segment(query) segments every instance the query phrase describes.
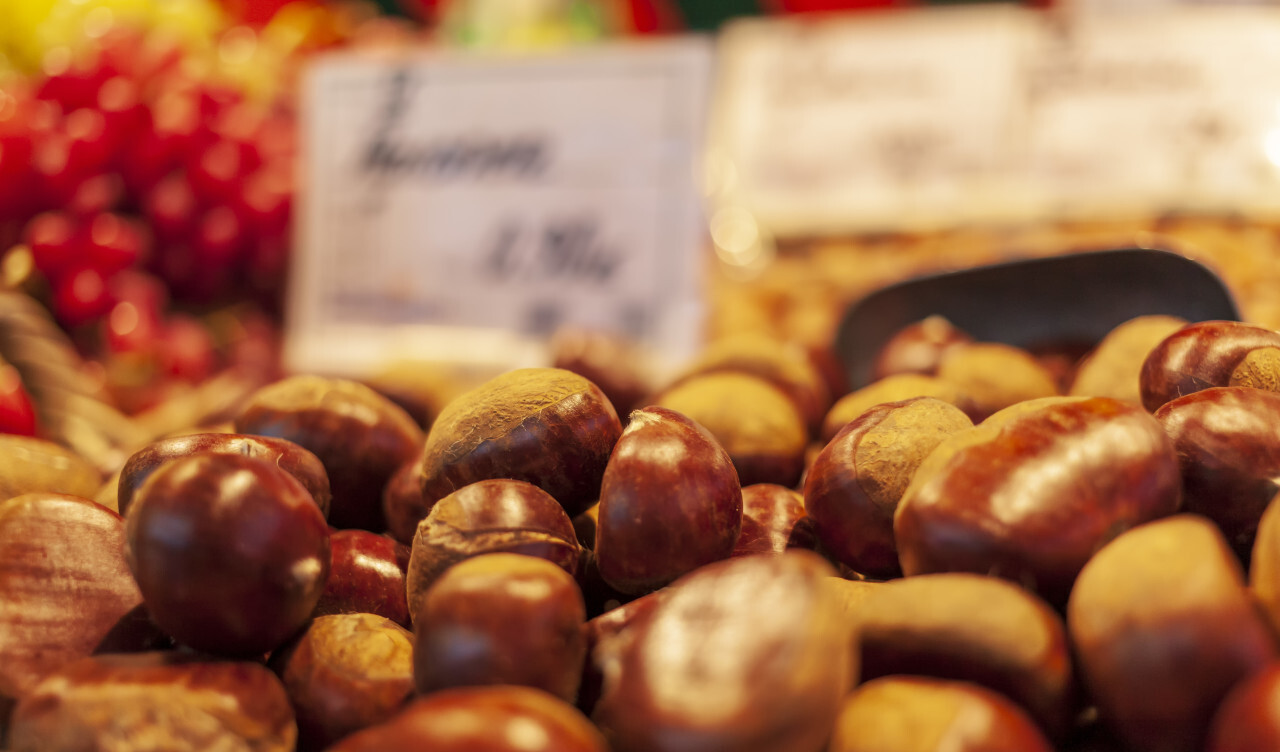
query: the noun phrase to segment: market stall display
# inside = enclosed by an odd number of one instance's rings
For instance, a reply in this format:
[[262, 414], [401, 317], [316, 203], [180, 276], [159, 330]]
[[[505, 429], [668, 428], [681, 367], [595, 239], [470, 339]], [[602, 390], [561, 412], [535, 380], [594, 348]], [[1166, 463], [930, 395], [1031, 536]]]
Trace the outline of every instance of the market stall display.
[[[405, 37], [356, 10], [293, 4], [249, 26], [215, 23], [174, 44], [161, 23], [101, 33], [82, 49], [0, 85], [0, 304], [0, 618], [0, 746], [14, 750], [492, 750], [504, 752], [953, 752], [965, 750], [1227, 752], [1274, 747], [1280, 556], [1276, 426], [1280, 413], [1280, 233], [1263, 194], [1235, 214], [1199, 201], [1280, 180], [1266, 169], [1218, 172], [1206, 158], [1193, 201], [1090, 217], [1080, 207], [993, 221], [998, 179], [982, 183], [984, 220], [924, 211], [978, 165], [954, 162], [920, 193], [912, 185], [946, 143], [890, 139], [886, 168], [903, 180], [807, 235], [770, 212], [793, 201], [815, 151], [780, 149], [736, 179], [776, 179], [773, 205], [712, 169], [707, 249], [678, 275], [680, 289], [704, 267], [705, 322], [690, 310], [664, 311], [679, 337], [638, 341], [631, 330], [557, 325], [551, 309], [569, 297], [563, 276], [527, 272], [568, 265], [590, 277], [621, 236], [685, 214], [626, 197], [638, 185], [675, 204], [696, 113], [671, 71], [705, 69], [705, 44], [656, 43], [636, 57], [538, 55], [557, 97], [588, 60], [600, 82], [640, 70], [627, 112], [649, 113], [641, 94], [682, 92], [660, 118], [627, 132], [636, 153], [609, 162], [606, 137], [562, 148], [482, 152], [550, 194], [609, 201], [592, 232], [559, 232], [546, 247], [500, 233], [483, 262], [541, 296], [515, 342], [535, 342], [544, 361], [493, 373], [457, 367], [447, 347], [363, 361], [322, 335], [310, 345], [350, 372], [293, 372], [281, 363], [283, 274], [316, 261], [314, 244], [294, 242], [295, 204], [315, 211], [292, 177], [309, 166], [297, 144], [293, 67], [319, 48], [376, 41], [377, 50], [328, 58], [328, 81], [389, 84], [368, 93], [405, 136], [405, 92], [511, 91], [509, 77], [398, 47]], [[444, 260], [466, 217], [422, 231], [433, 248], [331, 257], [347, 264], [326, 283], [395, 320], [413, 311], [407, 271], [386, 290], [360, 288], [359, 264]], [[368, 150], [394, 173], [415, 143], [387, 127]], [[502, 199], [533, 225], [572, 203], [538, 205], [513, 188]], [[823, 69], [823, 84], [878, 88], [885, 82], [841, 77], [867, 61], [856, 56]], [[334, 212], [368, 208], [377, 182], [329, 194]], [[673, 368], [652, 368], [654, 342], [697, 343]], [[452, 179], [460, 151], [412, 162]], [[892, 229], [876, 213], [906, 197], [914, 208]], [[560, 157], [598, 183], [559, 182]], [[1023, 17], [999, 11], [999, 28], [1021, 40]], [[1040, 157], [1072, 151], [1035, 130]], [[465, 326], [432, 340], [479, 347]], [[790, 25], [748, 55], [795, 41]], [[592, 303], [609, 312], [632, 278]], [[821, 34], [863, 34], [838, 17]], [[445, 284], [466, 293], [461, 260]], [[688, 262], [671, 246], [644, 258]], [[818, 191], [810, 220], [834, 205]]]

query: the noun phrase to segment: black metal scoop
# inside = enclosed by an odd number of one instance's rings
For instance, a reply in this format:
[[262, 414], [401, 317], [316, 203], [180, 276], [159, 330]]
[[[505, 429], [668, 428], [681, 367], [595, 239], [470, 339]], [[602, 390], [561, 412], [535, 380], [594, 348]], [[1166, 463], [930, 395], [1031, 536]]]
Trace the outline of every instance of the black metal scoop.
[[881, 346], [902, 327], [933, 315], [941, 315], [980, 341], [998, 342], [1028, 348], [1059, 342], [1097, 342], [1114, 327], [1137, 316], [1153, 314], [1175, 315], [1191, 321], [1215, 319], [1239, 320], [1239, 311], [1225, 283], [1205, 265], [1171, 251], [1140, 248], [1119, 248], [1008, 262], [914, 278], [879, 289], [849, 306], [838, 328], [834, 346], [854, 389], [870, 384], [872, 363]]

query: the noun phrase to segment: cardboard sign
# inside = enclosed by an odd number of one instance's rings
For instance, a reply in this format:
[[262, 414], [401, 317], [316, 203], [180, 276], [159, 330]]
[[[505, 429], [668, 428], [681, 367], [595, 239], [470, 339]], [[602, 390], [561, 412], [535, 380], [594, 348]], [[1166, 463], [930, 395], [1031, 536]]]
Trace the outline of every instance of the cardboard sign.
[[686, 359], [700, 343], [706, 230], [696, 173], [701, 154], [712, 57], [709, 39], [689, 37], [642, 44], [587, 48], [529, 56], [496, 57], [434, 51], [400, 57], [344, 55], [319, 59], [305, 86], [304, 139], [306, 173], [286, 335], [286, 365], [293, 370], [357, 375], [396, 359], [443, 360], [490, 370], [543, 363], [548, 335], [566, 325], [623, 333], [668, 359]]

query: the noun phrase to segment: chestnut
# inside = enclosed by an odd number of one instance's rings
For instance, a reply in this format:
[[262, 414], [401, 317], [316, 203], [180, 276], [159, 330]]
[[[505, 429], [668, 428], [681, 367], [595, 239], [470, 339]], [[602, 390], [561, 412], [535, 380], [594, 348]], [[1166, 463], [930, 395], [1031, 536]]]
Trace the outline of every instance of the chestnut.
[[130, 456], [123, 466], [118, 481], [117, 501], [119, 513], [126, 514], [138, 487], [162, 464], [176, 458], [199, 452], [238, 454], [262, 458], [275, 463], [298, 479], [308, 491], [325, 516], [329, 514], [331, 495], [327, 473], [319, 458], [311, 452], [288, 440], [270, 437], [225, 433], [195, 433], [158, 440], [147, 445]]
[[312, 496], [295, 477], [268, 460], [243, 455], [197, 453], [165, 463], [138, 489], [125, 520], [125, 557], [154, 620], [177, 640], [195, 649], [223, 655], [250, 656], [276, 648], [307, 621], [323, 590], [330, 567], [329, 529]]
[[394, 622], [372, 614], [354, 613], [316, 617], [299, 636], [271, 656], [269, 667], [280, 677], [296, 714], [299, 752], [318, 751], [355, 732], [388, 720], [408, 701], [414, 692], [412, 634]]
[[1065, 603], [1077, 573], [1099, 547], [1126, 529], [1176, 512], [1180, 501], [1181, 477], [1172, 443], [1157, 421], [1140, 407], [1114, 399], [1058, 397], [1020, 403], [944, 440], [921, 464], [898, 505], [893, 527], [903, 572], [908, 576], [932, 572], [959, 571], [998, 575], [1027, 587], [1057, 606]]
[[574, 575], [578, 570], [581, 550], [568, 515], [555, 499], [538, 487], [524, 481], [505, 479], [491, 479], [470, 484], [441, 499], [419, 525], [413, 540], [406, 577], [406, 587], [410, 617], [415, 618], [425, 593], [447, 568], [465, 559], [487, 553], [508, 552], [540, 557]]
[[615, 639], [631, 627], [641, 616], [651, 611], [669, 593], [666, 588], [645, 595], [617, 606], [588, 620], [584, 626], [586, 653], [583, 669], [583, 675], [576, 704], [585, 713], [590, 715], [600, 695], [604, 680], [602, 664], [597, 660], [596, 649], [601, 642]]
[[687, 366], [672, 386], [692, 377], [709, 373], [730, 371], [748, 373], [769, 381], [791, 398], [799, 411], [809, 434], [816, 435], [833, 398], [824, 375], [817, 367], [808, 350], [798, 343], [756, 333], [743, 333], [714, 340], [706, 346], [696, 359]]
[[44, 679], [14, 710], [7, 749], [13, 752], [79, 752], [83, 750], [163, 749], [169, 752], [204, 752], [217, 749], [292, 752], [297, 735], [293, 710], [279, 679], [259, 663], [216, 661], [183, 652], [162, 652], [140, 654], [97, 656], [73, 662]]
[[966, 573], [943, 573], [904, 578], [879, 584], [867, 594], [853, 616], [859, 638], [863, 681], [896, 674], [920, 675], [976, 683], [998, 692], [1020, 704], [1051, 738], [1063, 738], [1071, 727], [1077, 709], [1071, 655], [1063, 619], [1047, 603], [1018, 586], [1001, 579]]
[[859, 573], [880, 579], [899, 575], [900, 571], [893, 527], [895, 510], [914, 473], [926, 456], [946, 438], [973, 425], [960, 409], [944, 401], [928, 397], [919, 397], [897, 402], [876, 405], [845, 426], [817, 456], [806, 476], [803, 501], [822, 545], [831, 556]]
[[693, 376], [657, 395], [651, 404], [679, 412], [707, 429], [728, 453], [736, 469], [742, 486], [765, 482], [793, 488], [800, 481], [808, 439], [808, 433], [804, 420], [793, 402], [785, 393], [762, 378], [746, 373], [727, 371]]
[[1084, 358], [1077, 368], [1067, 392], [1074, 396], [1096, 396], [1113, 398], [1141, 404], [1140, 374], [1144, 361], [1153, 349], [1167, 337], [1188, 323], [1184, 318], [1162, 315], [1147, 315], [1131, 319], [1112, 328]]
[[594, 653], [605, 680], [592, 716], [616, 752], [727, 750], [738, 752], [816, 752], [823, 750], [841, 701], [856, 677], [850, 676], [852, 634], [838, 604], [828, 597], [823, 580], [834, 573], [829, 565], [812, 551], [792, 550], [780, 555], [738, 557], [706, 565], [672, 584], [663, 598], [613, 638], [602, 638]]
[[1172, 440], [1178, 457], [1183, 483], [1183, 511], [1199, 514], [1214, 520], [1243, 561], [1249, 556], [1263, 511], [1280, 489], [1280, 435], [1275, 428], [1280, 422], [1280, 394], [1247, 387], [1216, 387], [1194, 392], [1165, 403], [1154, 414]]
[[339, 742], [328, 752], [386, 752], [390, 750], [429, 750], [438, 752], [610, 752], [599, 731], [573, 706], [543, 691], [523, 686], [507, 685], [447, 689], [414, 700], [401, 712], [385, 723], [365, 729]]
[[[126, 565], [123, 553], [124, 527], [119, 514], [87, 499], [64, 494], [30, 493], [0, 502], [0, 704], [27, 695], [43, 677], [75, 660], [90, 655], [142, 603], [142, 597]], [[4, 713], [0, 709], [0, 727]]]
[[357, 528], [380, 532], [386, 528], [382, 505], [383, 489], [395, 471], [419, 452], [423, 441], [422, 430], [404, 410], [384, 396], [359, 382], [299, 374], [265, 386], [251, 394], [234, 421], [235, 432], [287, 439], [313, 453], [324, 465], [333, 495], [328, 520], [335, 528]]
[[420, 454], [397, 469], [384, 487], [382, 499], [383, 510], [388, 532], [392, 538], [406, 545], [411, 544], [418, 523], [428, 515], [431, 506], [422, 495], [420, 484], [422, 469], [422, 458]]
[[1152, 349], [1143, 363], [1140, 375], [1141, 402], [1151, 413], [1173, 399], [1207, 388], [1229, 386], [1233, 372], [1250, 351], [1263, 348], [1280, 347], [1280, 334], [1267, 328], [1235, 321], [1210, 320], [1189, 324], [1168, 336]]
[[1273, 498], [1262, 513], [1250, 558], [1248, 575], [1251, 591], [1264, 615], [1276, 633], [1280, 635], [1280, 504]]
[[510, 553], [491, 553], [468, 559], [446, 570], [424, 595], [414, 614], [414, 678], [418, 691], [424, 694], [451, 687], [499, 684], [514, 684], [539, 688], [571, 703], [577, 697], [585, 656], [585, 608], [581, 593], [572, 576], [556, 565], [541, 558]]
[[[859, 616], [863, 603], [883, 586], [886, 582], [855, 579], [849, 579], [838, 576], [827, 577], [822, 583], [829, 596], [839, 607], [845, 619], [853, 624]], [[855, 652], [860, 651], [859, 643], [855, 643]]]
[[358, 613], [377, 614], [408, 629], [411, 624], [406, 595], [405, 577], [410, 553], [409, 547], [390, 538], [363, 530], [351, 529], [332, 532], [330, 536], [331, 566], [323, 589], [312, 616]]
[[972, 418], [977, 412], [971, 401], [957, 385], [933, 376], [909, 373], [888, 376], [842, 397], [832, 406], [825, 417], [819, 438], [824, 444], [830, 442], [840, 430], [874, 406], [883, 403], [896, 402], [917, 397], [932, 397], [956, 406]]
[[939, 752], [1053, 752], [1053, 748], [1020, 707], [997, 693], [971, 683], [916, 676], [895, 676], [875, 679], [862, 684], [844, 700], [827, 752]]
[[975, 339], [942, 315], [932, 315], [901, 328], [882, 344], [874, 358], [871, 371], [873, 381], [900, 374], [934, 375], [939, 365], [949, 352], [957, 346], [972, 343]]
[[1058, 383], [1053, 374], [1031, 354], [1023, 349], [1002, 343], [979, 342], [961, 345], [949, 350], [937, 369], [936, 376], [955, 385], [970, 401], [975, 421], [1019, 402], [1058, 395], [1060, 391]]
[[1257, 752], [1262, 750], [1280, 749], [1280, 663], [1273, 663], [1238, 683], [1231, 689], [1214, 714], [1207, 743], [1204, 748], [1205, 752]]
[[775, 484], [760, 483], [742, 487], [743, 516], [742, 528], [731, 555], [736, 556], [759, 554], [780, 554], [790, 548], [817, 550], [819, 543], [812, 519], [807, 515], [802, 495], [792, 489]]
[[1222, 534], [1209, 520], [1196, 515], [1182, 514], [1129, 529], [1097, 552], [1080, 573], [1066, 610], [1068, 627], [1082, 677], [1104, 721], [1132, 748], [1190, 752], [1202, 750], [1213, 714], [1232, 686], [1276, 660], [1277, 652], [1272, 635], [1247, 594], [1240, 566]]
[[5, 460], [0, 466], [0, 500], [28, 493], [51, 493], [66, 494], [86, 498], [94, 498], [102, 482], [102, 475], [90, 461], [63, 446], [47, 440], [21, 435], [0, 433], [0, 456]]
[[422, 453], [420, 488], [426, 509], [448, 494], [477, 481], [500, 477], [532, 482], [555, 498], [572, 518], [596, 501], [605, 464], [622, 430], [619, 417], [603, 392], [587, 379], [563, 369], [529, 368], [511, 371], [490, 380], [448, 403], [430, 429]]
[[742, 526], [742, 500], [740, 482], [729, 455], [706, 429], [677, 411], [655, 406], [634, 411], [606, 466], [600, 493], [595, 559], [605, 583], [624, 593], [639, 594], [657, 589], [697, 567], [730, 556]]

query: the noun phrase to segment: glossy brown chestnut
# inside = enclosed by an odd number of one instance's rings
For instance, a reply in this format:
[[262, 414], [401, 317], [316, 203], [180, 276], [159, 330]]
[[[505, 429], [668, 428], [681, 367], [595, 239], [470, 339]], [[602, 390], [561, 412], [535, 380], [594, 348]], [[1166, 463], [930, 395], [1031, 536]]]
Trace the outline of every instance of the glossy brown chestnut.
[[1135, 318], [1114, 327], [1079, 364], [1068, 391], [1072, 396], [1088, 396], [1109, 397], [1141, 404], [1140, 374], [1144, 362], [1152, 350], [1167, 337], [1188, 323], [1185, 319], [1162, 315], [1149, 315]]
[[672, 584], [667, 595], [648, 612], [638, 616], [614, 639], [603, 639], [594, 652], [604, 674], [604, 688], [592, 716], [617, 752], [694, 752], [718, 750], [741, 752], [816, 752], [824, 748], [841, 701], [851, 684], [851, 629], [836, 602], [827, 596], [823, 580], [834, 572], [828, 564], [812, 552], [793, 550], [778, 556], [739, 557], [707, 565]]
[[905, 373], [886, 377], [838, 399], [825, 416], [819, 439], [825, 444], [830, 442], [840, 430], [874, 406], [883, 403], [896, 402], [917, 397], [933, 397], [958, 407], [972, 418], [977, 412], [971, 401], [957, 385], [933, 376]]
[[982, 342], [962, 345], [948, 351], [936, 372], [938, 378], [956, 385], [971, 402], [973, 419], [977, 421], [997, 411], [1020, 402], [1057, 395], [1060, 391], [1056, 377], [1030, 353], [1020, 348], [1000, 343]]
[[538, 688], [572, 703], [577, 696], [585, 657], [585, 608], [580, 590], [571, 575], [545, 559], [509, 553], [493, 553], [470, 558], [449, 568], [427, 591], [415, 613], [414, 677], [418, 691], [424, 694], [452, 687], [503, 684], [513, 684]]
[[818, 455], [806, 476], [803, 501], [822, 545], [833, 558], [860, 573], [874, 578], [889, 578], [901, 573], [894, 535], [894, 514], [904, 491], [924, 458], [947, 437], [973, 426], [971, 421], [960, 409], [944, 401], [926, 396], [897, 402], [876, 405], [845, 426]]
[[760, 554], [780, 554], [790, 548], [816, 550], [819, 544], [812, 520], [806, 513], [802, 495], [793, 489], [774, 484], [750, 484], [742, 488], [743, 510], [742, 528], [732, 553], [733, 556]]
[[351, 529], [332, 532], [330, 538], [331, 564], [324, 588], [313, 612], [313, 616], [358, 613], [377, 614], [408, 629], [411, 624], [406, 595], [405, 579], [410, 553], [409, 547], [387, 537], [362, 530]]
[[707, 430], [680, 413], [659, 406], [634, 411], [607, 464], [601, 488], [595, 558], [604, 581], [622, 593], [639, 594], [653, 590], [700, 566], [730, 556], [742, 526], [742, 498], [738, 475], [727, 453]]
[[573, 706], [545, 692], [523, 686], [458, 687], [441, 691], [415, 700], [391, 720], [348, 737], [331, 748], [330, 752], [386, 752], [390, 750], [429, 750], [436, 752], [609, 752], [609, 748], [595, 727]]
[[996, 578], [964, 573], [946, 573], [904, 578], [886, 582], [871, 590], [855, 612], [861, 655], [863, 681], [896, 674], [928, 676], [980, 684], [1019, 703], [1051, 738], [1063, 739], [1072, 724], [1077, 710], [1071, 655], [1063, 619], [1046, 603], [1016, 585]]
[[407, 596], [410, 616], [415, 618], [425, 593], [447, 568], [465, 559], [482, 554], [501, 552], [523, 554], [545, 559], [571, 574], [577, 574], [581, 552], [571, 521], [557, 501], [540, 488], [524, 481], [505, 479], [493, 479], [472, 483], [441, 499], [419, 525], [412, 545], [406, 579]]
[[710, 342], [674, 383], [702, 374], [728, 371], [749, 373], [773, 383], [794, 401], [810, 435], [816, 435], [833, 400], [826, 379], [818, 369], [805, 347], [797, 343], [755, 333], [746, 333], [721, 338]]
[[748, 373], [725, 371], [692, 376], [657, 395], [651, 404], [679, 412], [707, 429], [728, 453], [737, 471], [741, 484], [771, 483], [791, 487], [797, 486], [803, 470], [809, 432], [795, 404], [786, 394], [766, 380]]
[[89, 461], [61, 445], [42, 439], [12, 434], [0, 434], [0, 456], [5, 459], [0, 465], [0, 500], [28, 493], [53, 493], [66, 494], [93, 499], [102, 481], [102, 475]]
[[999, 694], [974, 684], [925, 677], [895, 676], [867, 681], [847, 697], [840, 711], [828, 752], [938, 752], [1050, 752], [1054, 749], [1020, 707]]
[[1256, 349], [1280, 346], [1280, 333], [1258, 326], [1235, 321], [1219, 321], [1215, 320], [1189, 324], [1165, 338], [1147, 355], [1140, 374], [1141, 402], [1150, 413], [1172, 400], [1206, 388], [1228, 386], [1234, 370], [1249, 352]]
[[615, 607], [586, 621], [583, 629], [586, 643], [586, 659], [584, 663], [583, 676], [576, 705], [585, 713], [590, 715], [598, 701], [603, 684], [603, 667], [597, 659], [596, 648], [601, 642], [616, 639], [643, 615], [648, 614], [670, 592], [664, 588]]
[[422, 468], [420, 455], [402, 465], [392, 476], [384, 488], [382, 502], [388, 533], [396, 540], [407, 545], [411, 543], [418, 524], [426, 517], [430, 510], [430, 505], [423, 497], [420, 483]]
[[1103, 719], [1134, 749], [1194, 752], [1202, 749], [1212, 716], [1230, 688], [1278, 658], [1273, 638], [1245, 589], [1241, 567], [1218, 529], [1204, 517], [1183, 514], [1133, 528], [1102, 548], [1081, 571], [1067, 608], [1067, 623], [1082, 678]]
[[326, 518], [330, 510], [331, 495], [327, 473], [319, 458], [311, 452], [288, 440], [271, 437], [226, 433], [196, 433], [163, 439], [151, 443], [131, 455], [123, 467], [118, 482], [117, 502], [120, 513], [125, 515], [139, 486], [163, 463], [198, 452], [236, 454], [260, 458], [273, 462], [296, 478], [308, 491]]
[[606, 461], [622, 430], [618, 415], [601, 390], [585, 378], [562, 369], [534, 368], [514, 370], [492, 379], [450, 402], [433, 424], [422, 453], [421, 490], [426, 507], [462, 487], [483, 479], [506, 478], [528, 481], [550, 493], [572, 517], [596, 501]]
[[1280, 394], [1246, 387], [1216, 387], [1191, 393], [1166, 403], [1154, 413], [1173, 442], [1178, 458], [1183, 480], [1183, 511], [1200, 514], [1214, 521], [1243, 560], [1248, 560], [1262, 513], [1280, 488]]
[[173, 752], [207, 752], [214, 749], [289, 752], [294, 749], [296, 730], [293, 711], [281, 683], [270, 671], [258, 663], [216, 661], [179, 651], [143, 654], [100, 656], [78, 660], [46, 678], [15, 708], [8, 748], [14, 752], [60, 752], [150, 750]]
[[419, 453], [424, 435], [414, 420], [399, 406], [367, 386], [347, 380], [299, 374], [263, 387], [251, 396], [233, 422], [238, 433], [284, 438], [314, 453], [324, 465], [333, 497], [328, 519], [334, 528], [359, 528], [381, 533], [386, 527], [382, 504], [383, 490], [395, 471]]
[[933, 315], [900, 329], [881, 346], [872, 364], [872, 379], [877, 381], [898, 374], [910, 374], [931, 375], [936, 373], [938, 366], [950, 350], [957, 346], [973, 342], [973, 337], [956, 326], [944, 316]]
[[281, 679], [295, 712], [298, 729], [297, 752], [318, 751], [355, 732], [390, 719], [413, 695], [413, 635], [394, 622], [372, 614], [323, 615], [313, 620], [301, 635], [271, 656], [269, 666]]
[[168, 633], [190, 647], [218, 654], [251, 656], [276, 648], [307, 621], [323, 590], [330, 567], [329, 528], [310, 494], [293, 476], [264, 459], [231, 454], [195, 454], [163, 464], [138, 490], [125, 520], [126, 558], [154, 620]]
[[961, 571], [996, 575], [1022, 584], [1055, 605], [1064, 604], [1077, 573], [1094, 551], [1127, 528], [1174, 513], [1180, 501], [1181, 479], [1172, 443], [1157, 421], [1140, 407], [1113, 399], [1059, 397], [1019, 404], [943, 441], [921, 464], [899, 504], [893, 525], [902, 569], [907, 576], [932, 572]]
[[1251, 752], [1280, 749], [1280, 663], [1273, 663], [1239, 683], [1228, 693], [1214, 715], [1204, 752]]
[[126, 565], [123, 553], [124, 527], [120, 515], [87, 499], [62, 494], [32, 493], [0, 502], [0, 703], [27, 695], [44, 676], [75, 660], [90, 655], [129, 613], [141, 604], [142, 597]]

